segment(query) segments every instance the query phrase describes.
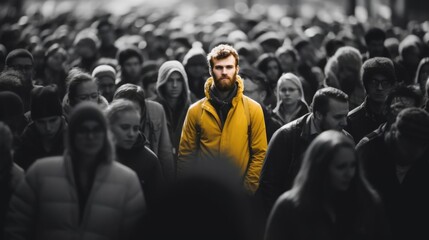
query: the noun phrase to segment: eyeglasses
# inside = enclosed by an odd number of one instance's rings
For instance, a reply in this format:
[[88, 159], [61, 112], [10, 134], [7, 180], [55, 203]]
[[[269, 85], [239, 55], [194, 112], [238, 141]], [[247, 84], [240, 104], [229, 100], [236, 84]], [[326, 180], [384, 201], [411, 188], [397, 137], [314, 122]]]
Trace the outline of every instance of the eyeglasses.
[[98, 99], [99, 95], [99, 93], [97, 92], [94, 93], [86, 94], [77, 95], [76, 98], [81, 101], [94, 100]]
[[369, 83], [370, 86], [373, 87], [377, 87], [381, 85], [383, 89], [384, 88], [387, 88], [391, 86], [392, 85], [390, 81], [386, 80], [371, 80]]
[[33, 69], [33, 65], [12, 65], [11, 68], [15, 69], [13, 70], [22, 71], [31, 71]]

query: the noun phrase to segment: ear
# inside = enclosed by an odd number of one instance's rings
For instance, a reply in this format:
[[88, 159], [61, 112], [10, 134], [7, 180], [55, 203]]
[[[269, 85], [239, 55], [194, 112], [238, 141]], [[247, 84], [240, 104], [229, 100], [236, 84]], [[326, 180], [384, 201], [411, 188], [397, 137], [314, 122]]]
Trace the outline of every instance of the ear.
[[237, 74], [239, 74], [240, 68], [238, 64], [237, 67]]
[[313, 115], [314, 115], [315, 119], [319, 122], [323, 119], [323, 114], [317, 111], [315, 111]]

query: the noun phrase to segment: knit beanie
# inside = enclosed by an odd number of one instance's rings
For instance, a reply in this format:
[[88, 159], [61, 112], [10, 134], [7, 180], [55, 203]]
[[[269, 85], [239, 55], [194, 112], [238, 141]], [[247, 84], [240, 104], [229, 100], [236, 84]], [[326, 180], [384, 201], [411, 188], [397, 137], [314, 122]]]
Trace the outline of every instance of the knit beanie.
[[95, 68], [92, 73], [92, 77], [97, 78], [105, 77], [109, 77], [109, 78], [113, 79], [114, 82], [116, 78], [116, 72], [114, 68], [108, 65], [100, 65]]
[[379, 74], [385, 76], [390, 83], [394, 83], [397, 81], [396, 76], [395, 70], [393, 62], [389, 58], [381, 57], [373, 57], [375, 58], [371, 58], [364, 62], [362, 66], [362, 80], [364, 84], [364, 85], [366, 89], [373, 76]]
[[413, 107], [414, 108], [408, 108], [401, 111], [398, 115], [396, 119], [396, 127], [400, 134], [419, 141], [425, 141], [429, 142], [429, 113], [422, 109]]
[[2, 91], [4, 92], [0, 92], [0, 120], [3, 120], [7, 118], [24, 114], [23, 109], [24, 109], [22, 100], [21, 99], [18, 95], [12, 92], [8, 91]]
[[5, 62], [6, 66], [11, 66], [12, 63], [14, 59], [19, 58], [30, 58], [33, 64], [34, 62], [34, 60], [32, 55], [28, 50], [24, 49], [16, 49], [12, 51], [7, 55]]
[[57, 90], [55, 86], [45, 86], [43, 87], [37, 87], [32, 90], [31, 95], [31, 119], [36, 120], [42, 118], [56, 116], [62, 116], [62, 107], [58, 95]]

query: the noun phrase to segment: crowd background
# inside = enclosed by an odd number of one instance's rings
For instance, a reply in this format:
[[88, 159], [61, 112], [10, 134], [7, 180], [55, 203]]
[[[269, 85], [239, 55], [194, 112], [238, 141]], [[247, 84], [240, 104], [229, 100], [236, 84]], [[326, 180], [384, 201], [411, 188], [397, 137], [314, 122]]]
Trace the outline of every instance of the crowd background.
[[[429, 120], [427, 98], [429, 67], [429, 22], [418, 14], [414, 2], [391, 1], [393, 7], [404, 3], [406, 13], [416, 12], [415, 19], [409, 19], [396, 8], [365, 3], [368, 8], [343, 9], [334, 3], [306, 5], [299, 9], [294, 5], [267, 4], [239, 1], [231, 4], [226, 1], [211, 2], [208, 7], [197, 1], [172, 4], [168, 1], [152, 2], [126, 9], [122, 3], [23, 2], [2, 2], [0, 33], [0, 99], [1, 227], [6, 239], [29, 239], [34, 228], [43, 228], [37, 238], [81, 237], [85, 239], [170, 238], [202, 239], [282, 239], [284, 234], [299, 239], [319, 238], [326, 239], [411, 239], [424, 235], [429, 212], [428, 172]], [[251, 190], [244, 188], [239, 171], [226, 160], [206, 162], [192, 170], [192, 175], [179, 181], [177, 175], [182, 129], [190, 106], [206, 95], [205, 82], [211, 75], [206, 55], [219, 44], [228, 44], [235, 48], [240, 58], [238, 74], [244, 85], [243, 94], [258, 102], [264, 115], [268, 149], [259, 183]], [[340, 165], [337, 154], [350, 160], [342, 165], [352, 187], [340, 195], [319, 186], [332, 164]], [[324, 116], [314, 122], [328, 132], [289, 145], [291, 133], [322, 113], [341, 109], [345, 113], [330, 121]], [[325, 96], [339, 102], [338, 108], [313, 104]], [[287, 179], [276, 185], [279, 177], [288, 174]], [[318, 231], [308, 232], [305, 226], [315, 227]], [[316, 212], [316, 221], [311, 221], [311, 211]], [[284, 159], [291, 160], [291, 166], [284, 166]], [[69, 194], [68, 189], [76, 189], [75, 195]]]

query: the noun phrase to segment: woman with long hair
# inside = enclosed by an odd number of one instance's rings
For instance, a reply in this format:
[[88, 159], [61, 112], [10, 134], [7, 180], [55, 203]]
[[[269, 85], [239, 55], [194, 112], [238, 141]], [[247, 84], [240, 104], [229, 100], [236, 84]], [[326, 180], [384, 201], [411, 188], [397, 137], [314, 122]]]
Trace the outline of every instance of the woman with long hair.
[[17, 189], [11, 200], [5, 231], [5, 235], [7, 239], [120, 239], [130, 239], [136, 232], [136, 226], [143, 216], [145, 203], [137, 175], [130, 169], [115, 161], [115, 153], [108, 129], [107, 120], [97, 105], [93, 103], [81, 103], [74, 108], [70, 116], [68, 133], [66, 139], [66, 148], [63, 156], [58, 156], [39, 159], [29, 169], [22, 184]]
[[304, 239], [308, 240], [315, 239], [385, 239], [389, 237], [386, 222], [379, 197], [367, 182], [358, 165], [358, 160], [353, 140], [338, 131], [330, 130], [322, 133], [314, 139], [306, 152], [299, 172], [294, 182], [293, 188], [281, 195], [275, 204], [269, 216], [265, 239], [269, 240], [280, 239]]

